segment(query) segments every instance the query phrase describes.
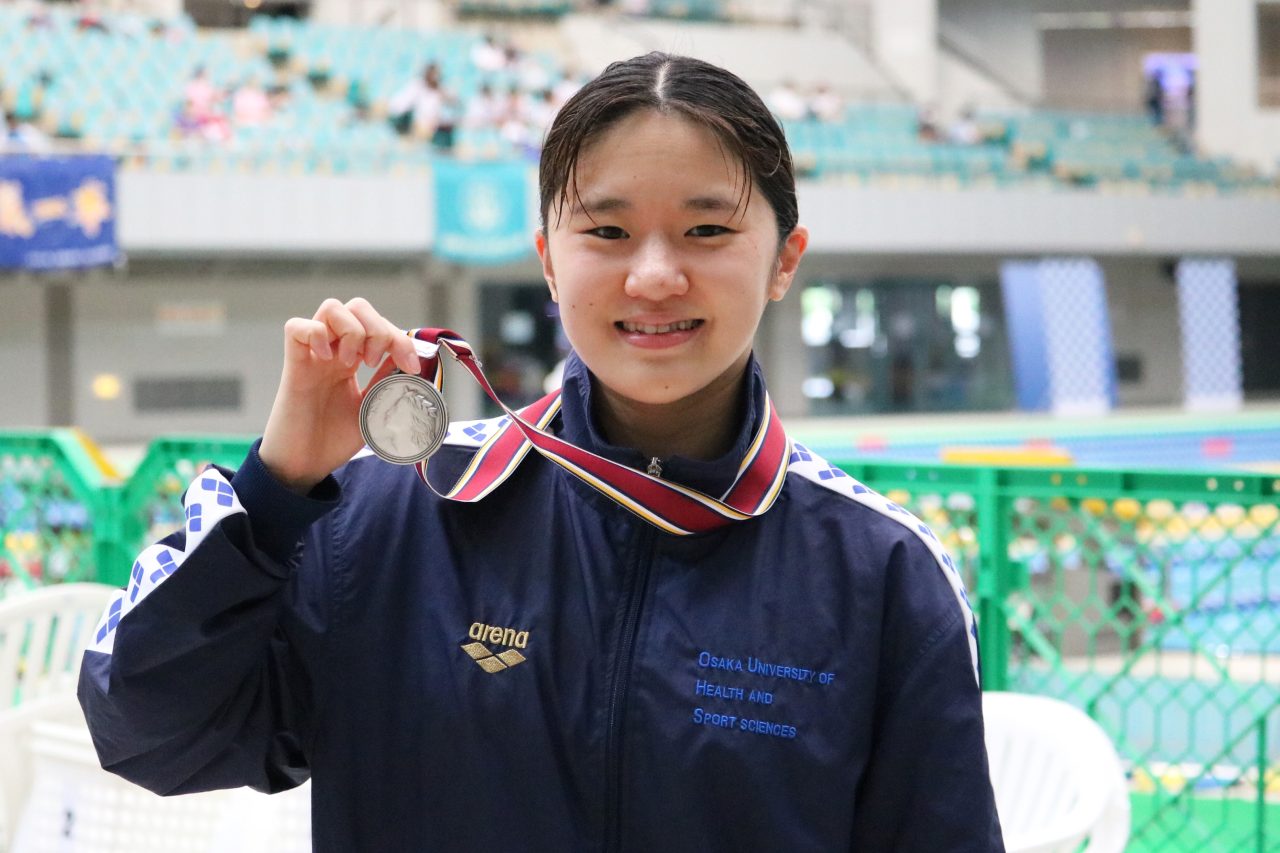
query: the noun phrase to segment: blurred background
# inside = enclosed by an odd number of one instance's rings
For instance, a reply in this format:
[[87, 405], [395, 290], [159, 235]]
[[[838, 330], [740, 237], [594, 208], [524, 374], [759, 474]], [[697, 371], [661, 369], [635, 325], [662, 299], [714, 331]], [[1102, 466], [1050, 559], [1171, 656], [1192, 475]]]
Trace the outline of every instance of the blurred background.
[[[1280, 2], [1272, 0], [106, 0], [87, 2], [0, 1], [0, 590], [19, 590], [83, 579], [123, 584], [137, 546], [183, 523], [177, 495], [204, 461], [235, 464], [265, 420], [278, 379], [282, 323], [332, 297], [364, 296], [401, 326], [449, 326], [470, 338], [508, 405], [535, 400], [567, 348], [532, 249], [539, 141], [560, 104], [610, 61], [655, 49], [692, 54], [730, 68], [756, 87], [785, 126], [798, 169], [801, 218], [814, 237], [794, 289], [766, 314], [757, 349], [791, 436], [927, 519], [963, 567], [981, 620], [986, 686], [1059, 696], [1089, 711], [1115, 740], [1130, 777], [1135, 850], [1280, 850], [1280, 322]], [[476, 385], [457, 372], [447, 390], [455, 419], [495, 413]]]

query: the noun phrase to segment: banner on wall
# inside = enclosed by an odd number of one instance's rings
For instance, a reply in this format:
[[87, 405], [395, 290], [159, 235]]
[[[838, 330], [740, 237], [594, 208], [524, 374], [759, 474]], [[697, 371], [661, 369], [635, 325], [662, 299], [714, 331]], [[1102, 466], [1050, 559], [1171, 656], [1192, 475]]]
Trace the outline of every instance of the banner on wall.
[[1183, 363], [1184, 404], [1189, 409], [1200, 411], [1237, 411], [1243, 404], [1242, 360], [1236, 266], [1231, 258], [1184, 258], [1177, 264], [1176, 275]]
[[1028, 262], [1007, 262], [1001, 265], [1001, 280], [1018, 403], [1023, 410], [1046, 410], [1065, 415], [1102, 415], [1116, 405], [1116, 376], [1105, 281], [1101, 267], [1090, 258], [1047, 258]]
[[434, 254], [449, 260], [469, 264], [499, 264], [521, 259], [533, 252], [532, 228], [529, 219], [528, 191], [529, 167], [521, 162], [465, 163], [443, 160], [434, 164], [435, 227]]
[[44, 157], [25, 155], [0, 155], [0, 268], [41, 271], [85, 268], [113, 264], [120, 257], [116, 234], [115, 166], [112, 158], [105, 156]]

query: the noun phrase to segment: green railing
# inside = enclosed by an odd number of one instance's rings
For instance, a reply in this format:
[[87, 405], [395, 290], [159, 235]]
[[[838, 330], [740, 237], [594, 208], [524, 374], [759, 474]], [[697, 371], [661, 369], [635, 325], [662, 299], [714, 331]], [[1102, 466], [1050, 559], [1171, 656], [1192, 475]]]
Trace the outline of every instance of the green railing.
[[[876, 463], [842, 465], [842, 470], [914, 512], [932, 527], [963, 571], [979, 619], [985, 687], [1057, 696], [1087, 710], [1110, 735], [1130, 771], [1133, 812], [1132, 851], [1280, 851], [1280, 508], [1280, 478], [1256, 475]], [[25, 585], [90, 578], [123, 585], [136, 551], [183, 524], [179, 494], [206, 462], [236, 466], [249, 446], [247, 439], [165, 439], [153, 443], [132, 477], [118, 485], [93, 476], [92, 461], [72, 434], [0, 433], [0, 581]]]
[[916, 513], [932, 527], [961, 567], [979, 618], [985, 687], [1056, 696], [1087, 710], [1111, 736], [1130, 771], [1133, 810], [1132, 851], [1276, 851], [1280, 849], [1280, 516], [1276, 503], [1280, 479], [1260, 475], [847, 463], [842, 470]]
[[109, 564], [112, 545], [119, 539], [113, 502], [113, 483], [80, 435], [72, 429], [45, 431], [0, 431], [0, 594], [8, 587], [26, 588], [52, 583], [92, 580], [98, 577], [98, 567]]
[[121, 486], [116, 504], [120, 515], [120, 537], [111, 563], [103, 565], [100, 580], [120, 587], [126, 584], [134, 557], [147, 545], [182, 527], [185, 523], [181, 496], [198, 472], [211, 463], [235, 469], [243, 460], [251, 443], [250, 438], [163, 438], [153, 441], [131, 477]]

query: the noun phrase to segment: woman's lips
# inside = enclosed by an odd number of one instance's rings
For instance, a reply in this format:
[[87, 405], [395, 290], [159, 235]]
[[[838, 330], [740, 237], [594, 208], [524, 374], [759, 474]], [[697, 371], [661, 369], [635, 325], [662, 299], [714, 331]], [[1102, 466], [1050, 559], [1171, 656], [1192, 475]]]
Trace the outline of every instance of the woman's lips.
[[661, 349], [681, 345], [696, 336], [703, 325], [703, 320], [698, 319], [658, 322], [642, 321], [618, 321], [614, 326], [624, 341], [631, 345], [648, 349]]

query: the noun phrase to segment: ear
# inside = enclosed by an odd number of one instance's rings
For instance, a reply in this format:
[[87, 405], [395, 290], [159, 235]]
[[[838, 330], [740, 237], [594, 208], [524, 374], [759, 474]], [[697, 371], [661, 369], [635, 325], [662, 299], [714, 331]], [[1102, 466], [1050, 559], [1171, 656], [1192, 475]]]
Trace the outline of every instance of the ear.
[[549, 289], [552, 300], [558, 303], [558, 295], [547, 236], [544, 229], [540, 228], [535, 231], [535, 247], [543, 269], [543, 273]]
[[807, 248], [809, 237], [808, 229], [802, 225], [797, 225], [786, 239], [779, 254], [777, 268], [770, 282], [768, 296], [771, 301], [780, 301], [789, 290], [793, 282], [801, 260]]

